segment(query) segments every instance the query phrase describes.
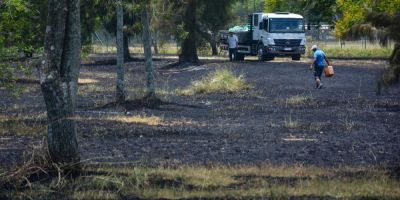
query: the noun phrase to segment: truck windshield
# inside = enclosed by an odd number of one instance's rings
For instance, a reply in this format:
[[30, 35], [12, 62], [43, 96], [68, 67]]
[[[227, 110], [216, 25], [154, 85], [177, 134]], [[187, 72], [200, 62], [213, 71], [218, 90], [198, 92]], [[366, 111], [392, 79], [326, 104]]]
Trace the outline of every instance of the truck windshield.
[[304, 31], [304, 23], [303, 19], [285, 18], [271, 18], [273, 19], [269, 19], [269, 32], [274, 33], [303, 33]]

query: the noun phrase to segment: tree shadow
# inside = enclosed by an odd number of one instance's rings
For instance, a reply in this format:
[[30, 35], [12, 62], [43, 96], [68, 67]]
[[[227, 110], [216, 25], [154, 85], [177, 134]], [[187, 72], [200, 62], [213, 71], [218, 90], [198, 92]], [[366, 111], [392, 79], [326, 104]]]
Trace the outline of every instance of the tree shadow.
[[[117, 60], [114, 58], [91, 58], [91, 60], [87, 61], [83, 61], [81, 64], [81, 66], [106, 66], [115, 65], [117, 64]], [[125, 58], [124, 63], [137, 62], [145, 62], [145, 59], [143, 58], [131, 57], [130, 59], [126, 59]], [[154, 58], [151, 60], [156, 61], [161, 61], [165, 59], [160, 58]]]
[[145, 97], [139, 99], [127, 100], [123, 102], [112, 102], [93, 108], [93, 110], [104, 109], [114, 108], [121, 107], [126, 111], [132, 111], [144, 108], [147, 108], [162, 111], [167, 111], [174, 110], [174, 108], [166, 108], [161, 106], [166, 106], [170, 105], [174, 106], [190, 108], [199, 109], [204, 109], [204, 107], [196, 105], [184, 104], [175, 103], [175, 102], [164, 101], [158, 98], [149, 98]]

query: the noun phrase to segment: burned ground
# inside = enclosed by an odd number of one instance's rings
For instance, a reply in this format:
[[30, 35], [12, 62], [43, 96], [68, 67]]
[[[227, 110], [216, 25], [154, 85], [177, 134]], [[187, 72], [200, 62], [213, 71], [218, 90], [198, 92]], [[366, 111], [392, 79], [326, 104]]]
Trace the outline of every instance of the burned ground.
[[[142, 97], [144, 89], [144, 62], [132, 62], [127, 64], [127, 77], [126, 84], [128, 96], [132, 101], [124, 106], [105, 106], [114, 100], [116, 66], [112, 65], [94, 65], [90, 62], [82, 67], [80, 76], [81, 80], [78, 93], [77, 114], [79, 141], [82, 159], [88, 162], [110, 162], [131, 163], [144, 162], [169, 165], [184, 164], [211, 164], [215, 163], [234, 164], [300, 164], [322, 166], [393, 166], [400, 162], [400, 86], [395, 86], [386, 90], [380, 96], [376, 96], [376, 80], [385, 64], [384, 62], [333, 60], [336, 74], [334, 78], [323, 78], [324, 88], [320, 90], [314, 89], [312, 72], [307, 70], [309, 63], [283, 60], [262, 63], [250, 60], [236, 63], [208, 60], [198, 66], [193, 66], [182, 69], [162, 69], [174, 60], [160, 59], [155, 61], [158, 95], [164, 102], [157, 107], [148, 108], [133, 100]], [[0, 99], [0, 164], [8, 167], [14, 163], [22, 162], [24, 154], [31, 152], [33, 147], [42, 143], [45, 132], [45, 110], [39, 86], [36, 81], [19, 81], [27, 90], [18, 98], [13, 98], [2, 89]], [[223, 67], [232, 69], [235, 73], [244, 75], [251, 89], [236, 93], [224, 93], [198, 94], [190, 96], [179, 95], [179, 90], [212, 71]], [[30, 80], [35, 78], [35, 71]]]

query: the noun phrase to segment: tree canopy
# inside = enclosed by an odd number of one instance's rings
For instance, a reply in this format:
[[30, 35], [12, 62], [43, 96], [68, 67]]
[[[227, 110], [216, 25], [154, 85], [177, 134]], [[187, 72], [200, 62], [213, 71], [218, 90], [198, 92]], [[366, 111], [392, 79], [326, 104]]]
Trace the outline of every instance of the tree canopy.
[[334, 18], [335, 4], [335, 0], [322, 0], [318, 1], [308, 0], [290, 0], [286, 1], [282, 0], [265, 0], [265, 6], [264, 11], [267, 12], [286, 12], [286, 11], [300, 14], [304, 16], [310, 23], [314, 24], [318, 24], [321, 22], [328, 22], [328, 23], [332, 22]]

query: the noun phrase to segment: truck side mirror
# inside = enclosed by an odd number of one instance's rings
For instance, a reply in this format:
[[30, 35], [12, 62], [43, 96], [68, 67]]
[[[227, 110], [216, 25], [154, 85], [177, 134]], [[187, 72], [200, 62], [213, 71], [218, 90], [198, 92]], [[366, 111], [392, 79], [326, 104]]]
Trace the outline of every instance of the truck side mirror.
[[263, 22], [260, 22], [259, 24], [259, 28], [260, 30], [264, 28], [263, 26]]

